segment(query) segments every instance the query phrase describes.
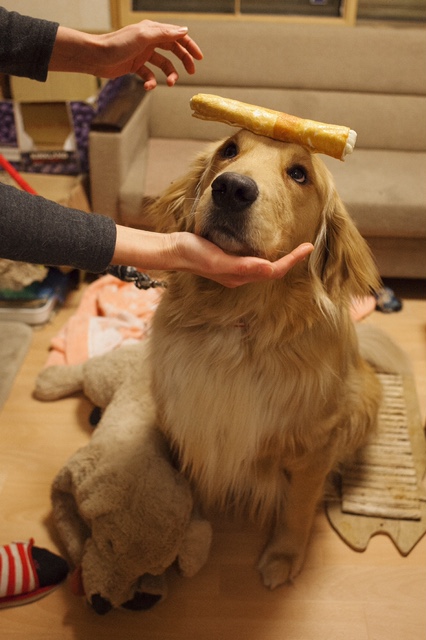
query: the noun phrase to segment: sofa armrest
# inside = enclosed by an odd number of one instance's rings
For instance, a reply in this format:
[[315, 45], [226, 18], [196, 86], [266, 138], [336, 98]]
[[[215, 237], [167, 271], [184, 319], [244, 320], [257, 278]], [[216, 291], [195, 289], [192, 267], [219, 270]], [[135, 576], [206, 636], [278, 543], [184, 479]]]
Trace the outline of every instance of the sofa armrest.
[[89, 136], [90, 160], [90, 174], [92, 209], [99, 213], [106, 214], [120, 223], [119, 198], [121, 187], [129, 173], [132, 166], [137, 165], [140, 184], [142, 191], [145, 176], [147, 157], [147, 147], [149, 136], [149, 118], [151, 95], [146, 93], [129, 120], [121, 131], [91, 131]]

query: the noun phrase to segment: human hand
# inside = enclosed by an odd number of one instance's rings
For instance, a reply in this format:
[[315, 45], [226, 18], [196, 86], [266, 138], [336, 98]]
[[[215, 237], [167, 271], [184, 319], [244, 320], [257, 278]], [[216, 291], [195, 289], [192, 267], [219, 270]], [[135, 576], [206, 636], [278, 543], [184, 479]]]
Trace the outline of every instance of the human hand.
[[101, 68], [98, 75], [109, 78], [117, 77], [129, 73], [134, 73], [140, 76], [145, 82], [145, 90], [151, 90], [158, 84], [153, 71], [146, 66], [146, 62], [158, 68], [166, 75], [168, 86], [173, 86], [178, 79], [179, 75], [172, 61], [157, 50], [161, 49], [173, 53], [182, 63], [186, 71], [192, 75], [195, 71], [194, 60], [201, 60], [203, 56], [201, 51], [197, 44], [189, 37], [187, 28], [145, 20], [138, 23], [127, 26], [117, 31], [101, 36], [104, 54], [99, 62]]
[[274, 262], [255, 257], [240, 257], [227, 254], [214, 244], [203, 238], [192, 233], [184, 232], [176, 232], [168, 234], [151, 232], [117, 225], [117, 238], [112, 263], [136, 267], [139, 270], [182, 271], [189, 272], [215, 281], [229, 288], [233, 288], [252, 282], [259, 282], [282, 278], [294, 266], [309, 255], [315, 249], [311, 243], [303, 243], [288, 254]]
[[105, 34], [88, 34], [72, 29], [59, 26], [49, 66], [50, 71], [69, 71], [92, 74], [104, 78], [114, 78], [130, 73], [138, 74], [144, 81], [145, 90], [151, 90], [157, 86], [156, 76], [147, 63], [161, 70], [166, 75], [168, 86], [173, 86], [179, 77], [173, 61], [158, 51], [160, 49], [170, 52], [181, 61], [185, 70], [192, 75], [195, 71], [195, 60], [201, 60], [203, 56], [199, 46], [189, 37], [187, 28], [145, 20], [135, 24], [129, 25], [117, 31]]
[[288, 271], [298, 263], [303, 260], [313, 251], [314, 247], [311, 243], [303, 243], [288, 254], [274, 262], [255, 257], [242, 257], [230, 255], [224, 252], [220, 248], [206, 240], [194, 234], [182, 232], [169, 235], [170, 252], [176, 256], [180, 256], [182, 263], [175, 267], [176, 270], [189, 271], [193, 273], [215, 281], [229, 288], [233, 288], [249, 283], [267, 281], [284, 277]]

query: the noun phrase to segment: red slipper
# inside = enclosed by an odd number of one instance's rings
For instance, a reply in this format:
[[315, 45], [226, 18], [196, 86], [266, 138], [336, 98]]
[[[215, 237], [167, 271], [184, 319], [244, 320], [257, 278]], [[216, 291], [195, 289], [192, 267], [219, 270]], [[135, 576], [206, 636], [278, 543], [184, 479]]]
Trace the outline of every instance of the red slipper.
[[15, 606], [26, 604], [43, 597], [56, 588], [66, 577], [68, 573], [68, 566], [65, 560], [45, 549], [34, 547], [34, 539], [27, 542], [18, 542], [0, 546], [0, 609]]

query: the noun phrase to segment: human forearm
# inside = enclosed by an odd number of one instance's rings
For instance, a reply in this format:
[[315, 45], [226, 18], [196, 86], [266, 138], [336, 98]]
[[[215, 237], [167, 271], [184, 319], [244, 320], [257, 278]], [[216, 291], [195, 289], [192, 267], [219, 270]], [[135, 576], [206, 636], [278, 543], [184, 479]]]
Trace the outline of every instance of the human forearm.
[[86, 73], [96, 75], [96, 62], [98, 55], [99, 46], [97, 42], [99, 36], [60, 26], [59, 27], [57, 33], [55, 42], [49, 64], [49, 71], [61, 71], [82, 73]]
[[119, 225], [116, 225], [116, 241], [114, 253], [111, 263], [117, 265], [124, 265], [136, 267], [139, 271], [162, 270], [175, 270], [177, 267], [177, 260], [173, 258], [173, 251], [169, 250], [171, 235], [145, 231]]
[[[61, 26], [54, 22], [38, 19], [12, 12], [0, 7], [0, 72], [32, 78], [41, 81], [46, 80], [48, 71], [57, 71], [85, 73], [104, 78], [114, 78], [130, 73], [138, 74], [145, 82], [146, 90], [153, 89], [157, 83], [154, 71], [145, 64], [147, 63], [161, 70], [166, 77], [167, 84], [173, 86], [178, 79], [179, 75], [174, 65], [176, 58], [180, 61], [187, 73], [195, 73], [195, 60], [202, 60], [202, 52], [196, 43], [188, 36], [188, 28], [145, 20], [110, 33], [100, 34], [91, 34]], [[171, 57], [164, 56], [160, 50], [171, 52]]]
[[0, 184], [0, 257], [9, 259], [54, 266], [65, 265], [98, 273], [105, 270], [110, 262], [113, 254], [116, 240], [116, 225], [110, 218], [96, 214], [90, 214], [74, 209], [70, 209], [40, 197], [34, 196], [7, 185]]

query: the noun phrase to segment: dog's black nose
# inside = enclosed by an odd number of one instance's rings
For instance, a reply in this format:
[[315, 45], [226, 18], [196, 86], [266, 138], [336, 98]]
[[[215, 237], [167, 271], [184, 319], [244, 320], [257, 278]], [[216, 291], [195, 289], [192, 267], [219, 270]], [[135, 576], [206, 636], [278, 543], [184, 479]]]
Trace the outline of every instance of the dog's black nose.
[[222, 209], [235, 210], [239, 211], [248, 207], [257, 199], [259, 192], [256, 182], [247, 176], [231, 172], [225, 172], [216, 178], [212, 184], [212, 196], [214, 203]]

